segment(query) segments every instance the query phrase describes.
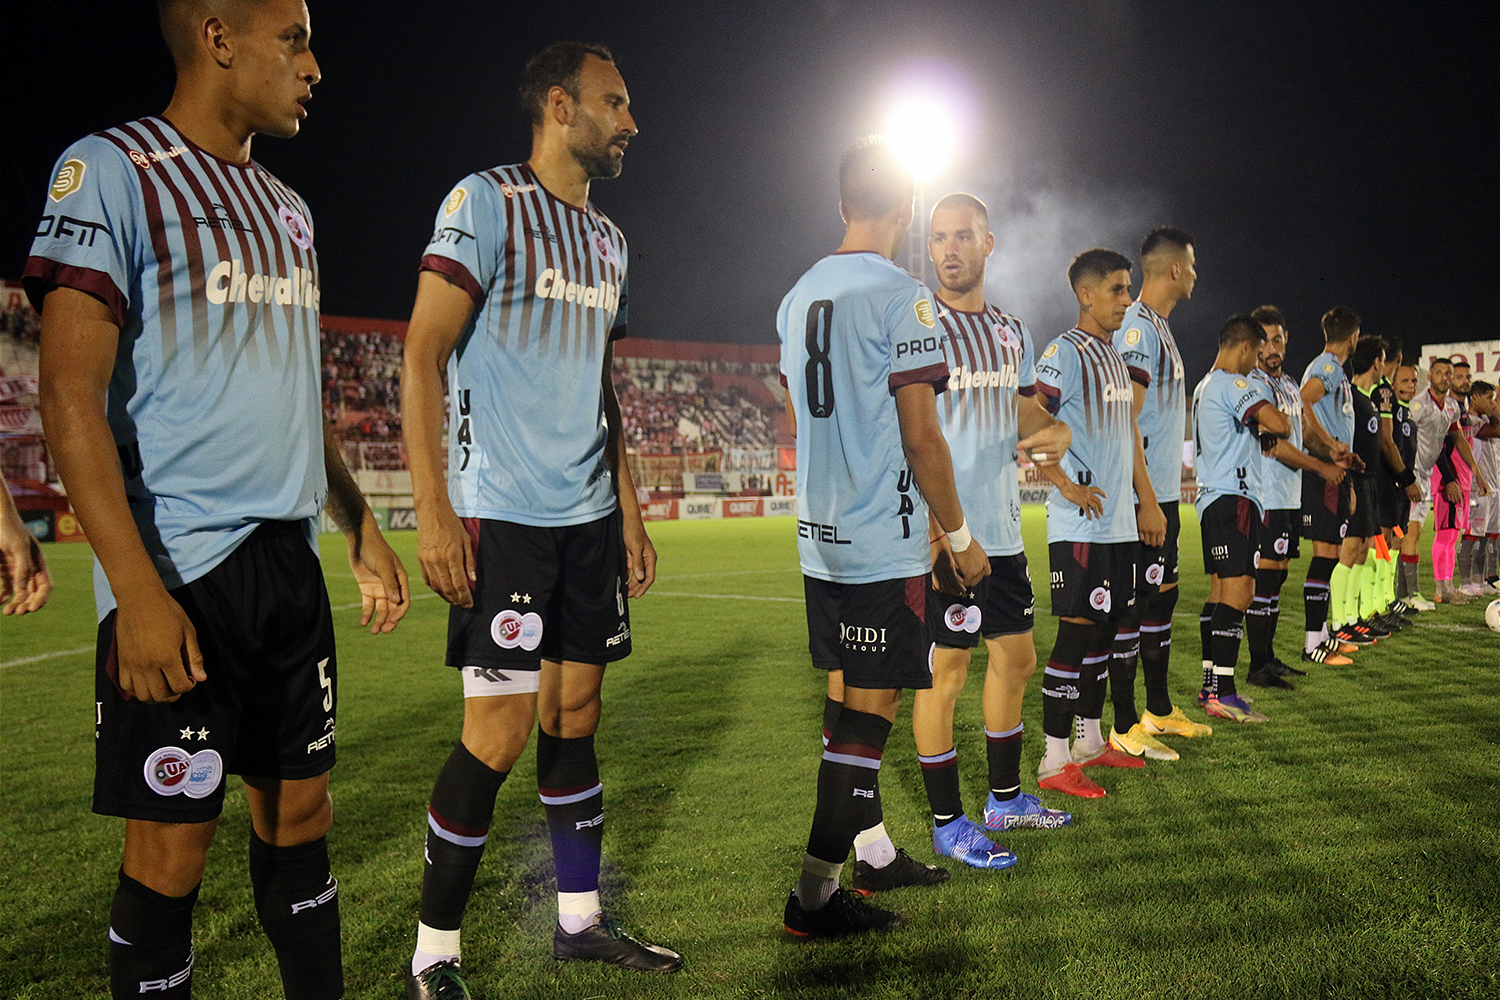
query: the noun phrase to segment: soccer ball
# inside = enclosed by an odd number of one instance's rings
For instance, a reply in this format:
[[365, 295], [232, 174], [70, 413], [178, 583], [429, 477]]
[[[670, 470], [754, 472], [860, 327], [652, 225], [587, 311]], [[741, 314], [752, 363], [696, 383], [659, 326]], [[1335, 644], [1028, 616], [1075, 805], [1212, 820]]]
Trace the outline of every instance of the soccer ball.
[[1491, 630], [1500, 633], [1500, 599], [1496, 599], [1489, 604], [1485, 612], [1485, 621]]

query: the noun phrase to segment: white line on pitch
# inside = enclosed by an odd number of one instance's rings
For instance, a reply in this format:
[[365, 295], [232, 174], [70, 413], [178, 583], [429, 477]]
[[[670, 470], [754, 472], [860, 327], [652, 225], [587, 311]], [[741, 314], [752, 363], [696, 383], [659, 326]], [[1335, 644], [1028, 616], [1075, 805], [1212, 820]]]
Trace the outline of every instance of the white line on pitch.
[[752, 601], [773, 602], [804, 603], [804, 599], [799, 597], [763, 596], [727, 594], [718, 594], [694, 592], [676, 592], [660, 590], [653, 590], [648, 592], [648, 597], [654, 594], [667, 597], [677, 597]]
[[0, 669], [33, 663], [66, 656], [78, 655], [96, 651], [95, 644], [75, 649], [51, 652], [4, 662], [0, 662]]

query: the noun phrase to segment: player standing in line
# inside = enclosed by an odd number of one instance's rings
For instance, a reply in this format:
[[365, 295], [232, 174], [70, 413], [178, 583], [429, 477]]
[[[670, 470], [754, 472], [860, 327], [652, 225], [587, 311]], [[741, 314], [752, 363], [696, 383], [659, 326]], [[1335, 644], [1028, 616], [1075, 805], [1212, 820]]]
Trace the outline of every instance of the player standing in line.
[[[1254, 596], [1245, 620], [1250, 659], [1249, 682], [1258, 686], [1290, 689], [1285, 677], [1304, 675], [1303, 671], [1285, 664], [1274, 652], [1274, 640], [1279, 622], [1279, 595], [1285, 583], [1290, 560], [1300, 558], [1298, 524], [1301, 499], [1301, 471], [1311, 471], [1337, 486], [1346, 473], [1340, 466], [1319, 459], [1303, 450], [1302, 409], [1298, 384], [1283, 369], [1288, 337], [1285, 318], [1276, 306], [1260, 306], [1249, 315], [1266, 333], [1266, 341], [1260, 346], [1258, 367], [1251, 371], [1250, 378], [1263, 384], [1275, 406], [1288, 421], [1289, 437], [1276, 440], [1275, 451], [1260, 453], [1260, 493], [1257, 497], [1264, 510]], [[1347, 664], [1353, 661], [1336, 654], [1324, 661], [1333, 664]]]
[[1460, 484], [1468, 493], [1467, 523], [1457, 547], [1454, 580], [1455, 588], [1466, 596], [1476, 599], [1488, 589], [1475, 584], [1471, 578], [1473, 559], [1476, 549], [1481, 552], [1481, 570], [1483, 558], [1482, 551], [1483, 536], [1474, 534], [1472, 523], [1476, 509], [1486, 494], [1474, 488], [1475, 473], [1478, 469], [1479, 453], [1476, 446], [1477, 431], [1486, 423], [1483, 416], [1476, 412], [1471, 401], [1472, 372], [1467, 360], [1454, 361], [1453, 395], [1460, 406], [1459, 428], [1475, 454], [1475, 462], [1466, 466], [1470, 474], [1464, 477], [1464, 467], [1459, 468]]
[[[1433, 360], [1429, 370], [1427, 389], [1416, 396], [1410, 408], [1417, 442], [1414, 470], [1424, 498], [1410, 510], [1407, 534], [1402, 543], [1402, 572], [1406, 577], [1411, 603], [1420, 610], [1432, 611], [1437, 604], [1425, 600], [1419, 593], [1419, 561], [1418, 546], [1427, 516], [1433, 506], [1434, 493], [1433, 480], [1437, 462], [1451, 436], [1455, 434], [1459, 414], [1458, 405], [1449, 395], [1452, 377], [1452, 363], [1445, 359]], [[1451, 566], [1447, 578], [1438, 577], [1440, 547], [1434, 539], [1433, 562], [1435, 582], [1441, 579], [1451, 580]], [[1440, 523], [1435, 529], [1443, 530]]]
[[[1472, 506], [1470, 532], [1476, 539], [1469, 582], [1475, 594], [1483, 596], [1500, 589], [1497, 572], [1497, 541], [1500, 537], [1500, 493], [1492, 486], [1489, 493], [1475, 500]], [[1500, 484], [1500, 405], [1494, 385], [1483, 381], [1473, 382], [1469, 400], [1472, 413], [1485, 421], [1477, 426], [1473, 448], [1478, 468], [1488, 484]]]
[[1052, 341], [1037, 364], [1037, 388], [1047, 409], [1073, 431], [1072, 444], [1062, 463], [1042, 470], [1055, 487], [1048, 500], [1048, 535], [1053, 614], [1059, 618], [1057, 638], [1043, 674], [1043, 723], [1047, 746], [1038, 771], [1038, 786], [1087, 798], [1103, 797], [1106, 791], [1082, 772], [1084, 766], [1144, 767], [1144, 761], [1113, 748], [1099, 730], [1112, 646], [1119, 622], [1128, 616], [1136, 603], [1137, 562], [1142, 544], [1160, 547], [1166, 539], [1160, 517], [1151, 526], [1148, 503], [1135, 510], [1131, 490], [1149, 502], [1153, 492], [1134, 416], [1132, 374], [1111, 341], [1131, 304], [1129, 259], [1112, 250], [1094, 248], [1074, 258], [1067, 275], [1080, 309], [1078, 326]]
[[[1353, 651], [1328, 634], [1330, 582], [1339, 562], [1341, 544], [1347, 531], [1353, 483], [1347, 475], [1340, 483], [1327, 482], [1322, 476], [1304, 471], [1302, 479], [1302, 536], [1314, 542], [1304, 586], [1306, 627], [1303, 659], [1324, 664], [1330, 657]], [[1299, 392], [1303, 403], [1304, 446], [1314, 454], [1337, 463], [1350, 450], [1354, 429], [1354, 405], [1349, 381], [1343, 367], [1359, 338], [1359, 317], [1350, 307], [1340, 306], [1329, 310], [1321, 319], [1326, 349], [1306, 367]], [[1350, 471], [1359, 467], [1355, 458]]]
[[1375, 615], [1380, 626], [1395, 633], [1409, 624], [1403, 610], [1413, 615], [1417, 612], [1397, 603], [1395, 581], [1397, 570], [1398, 537], [1406, 520], [1407, 489], [1420, 496], [1415, 484], [1415, 475], [1403, 458], [1398, 440], [1400, 404], [1392, 380], [1402, 360], [1401, 342], [1395, 338], [1385, 338], [1385, 358], [1377, 373], [1375, 384], [1367, 393], [1379, 417], [1380, 463], [1373, 469], [1379, 536], [1375, 541], [1375, 558], [1366, 577], [1360, 599], [1362, 615]]
[[1468, 604], [1475, 596], [1463, 590], [1463, 575], [1456, 572], [1462, 536], [1468, 530], [1471, 496], [1484, 496], [1488, 491], [1488, 485], [1478, 467], [1470, 444], [1474, 425], [1465, 405], [1470, 387], [1467, 362], [1451, 362], [1450, 396], [1457, 414], [1435, 461], [1431, 487], [1436, 528], [1433, 549], [1433, 561], [1436, 583], [1434, 600], [1438, 603]]
[[308, 10], [299, 0], [162, 0], [159, 19], [178, 74], [166, 112], [100, 132], [71, 145], [60, 161], [24, 277], [29, 295], [42, 315], [41, 388], [48, 445], [97, 559], [96, 766], [93, 810], [126, 818], [124, 853], [109, 923], [110, 983], [113, 996], [188, 997], [193, 971], [192, 915], [230, 772], [243, 777], [252, 823], [249, 867], [258, 917], [276, 952], [285, 995], [293, 1000], [326, 1000], [343, 995], [338, 892], [328, 859], [337, 686], [333, 623], [316, 546], [318, 511], [324, 506], [348, 538], [349, 561], [363, 597], [362, 621], [376, 632], [392, 630], [409, 606], [404, 569], [383, 539], [325, 426], [321, 410], [318, 264], [306, 204], [250, 156], [254, 134], [295, 137], [320, 69], [311, 51]]
[[[1149, 231], [1141, 246], [1142, 290], [1113, 336], [1113, 344], [1131, 371], [1135, 414], [1152, 489], [1136, 497], [1143, 526], [1164, 531], [1164, 542], [1144, 548], [1137, 566], [1136, 606], [1120, 621], [1110, 662], [1110, 682], [1115, 718], [1110, 741], [1115, 748], [1131, 755], [1176, 760], [1178, 753], [1155, 738], [1167, 734], [1198, 738], [1212, 734], [1209, 726], [1188, 720], [1183, 712], [1172, 704], [1168, 684], [1173, 612], [1178, 599], [1181, 479], [1187, 410], [1184, 365], [1167, 319], [1178, 304], [1191, 298], [1196, 279], [1194, 241], [1187, 232], [1165, 225]], [[1134, 699], [1137, 656], [1143, 669], [1147, 703], [1145, 716], [1138, 715]]]
[[[904, 688], [930, 688], [931, 637], [926, 619], [927, 574], [934, 569], [951, 593], [975, 585], [991, 568], [981, 543], [972, 539], [954, 483], [951, 459], [937, 416], [936, 395], [949, 381], [927, 288], [892, 262], [912, 221], [914, 182], [882, 139], [870, 138], [849, 147], [839, 163], [840, 209], [847, 231], [838, 250], [811, 266], [784, 299], [778, 313], [782, 376], [786, 380], [797, 443], [798, 548], [804, 575], [810, 651], [815, 667], [837, 672], [842, 704], [832, 719], [818, 777], [816, 809], [799, 879], [784, 908], [784, 928], [799, 937], [823, 937], [893, 927], [900, 919], [839, 886], [839, 877], [857, 833], [878, 823], [876, 788], [881, 757]], [[928, 504], [950, 544], [942, 561], [933, 568], [926, 535]], [[885, 867], [916, 868], [915, 880], [940, 882], [948, 873], [913, 862], [902, 852]]]
[[[982, 868], [1003, 868], [1015, 863], [1015, 854], [991, 842], [963, 810], [953, 732], [954, 707], [966, 681], [973, 646], [983, 637], [989, 654], [983, 696], [990, 792], [982, 815], [985, 829], [1055, 828], [1071, 821], [1069, 813], [1045, 808], [1037, 797], [1020, 790], [1021, 702], [1036, 661], [1033, 639], [1034, 601], [1021, 532], [1017, 456], [1024, 449], [1039, 466], [1056, 465], [1071, 443], [1070, 431], [1035, 403], [1035, 354], [1030, 332], [1022, 321], [985, 301], [985, 264], [995, 245], [985, 204], [971, 195], [955, 193], [940, 199], [932, 211], [928, 248], [939, 280], [937, 313], [948, 380], [937, 414], [952, 457], [956, 487], [969, 517], [971, 531], [989, 556], [991, 571], [970, 594], [956, 599], [932, 586], [927, 591], [927, 614], [936, 635], [932, 689], [917, 689], [913, 703], [913, 732], [934, 822], [934, 852]], [[946, 540], [938, 538], [935, 562], [948, 558]], [[943, 535], [941, 527], [929, 526], [933, 538]]]
[[[555, 959], [608, 962], [643, 971], [674, 972], [683, 964], [677, 952], [639, 941], [602, 916], [599, 892], [604, 799], [594, 743], [606, 665], [630, 655], [631, 639], [627, 599], [640, 598], [654, 582], [656, 554], [644, 528], [628, 464], [611, 373], [613, 341], [626, 334], [628, 253], [622, 232], [589, 202], [591, 181], [619, 176], [627, 143], [637, 132], [626, 87], [607, 48], [558, 41], [528, 61], [521, 85], [521, 107], [533, 127], [529, 160], [476, 172], [455, 185], [437, 212], [435, 232], [425, 251], [403, 361], [403, 408], [424, 579], [451, 605], [446, 662], [461, 671], [464, 694], [463, 735], [437, 776], [428, 809], [425, 861], [416, 947], [406, 981], [408, 998], [467, 996], [461, 977], [460, 925], [492, 821], [496, 795], [538, 724], [536, 775], [557, 868], [558, 918], [552, 941]], [[442, 450], [444, 371], [450, 403], [446, 490]]]
[[1409, 572], [1405, 547], [1414, 511], [1423, 502], [1422, 477], [1416, 466], [1417, 432], [1411, 409], [1411, 403], [1416, 394], [1417, 384], [1416, 372], [1413, 366], [1400, 363], [1395, 370], [1391, 383], [1395, 399], [1393, 415], [1393, 436], [1404, 468], [1412, 477], [1403, 485], [1403, 478], [1394, 479], [1395, 490], [1387, 492], [1394, 502], [1394, 511], [1387, 513], [1384, 520], [1393, 522], [1399, 530], [1396, 534], [1401, 544], [1394, 549], [1401, 556], [1396, 568], [1395, 592], [1401, 614], [1415, 614], [1425, 609], [1419, 605], [1415, 582], [1416, 555], [1411, 556]]
[[1193, 400], [1195, 454], [1199, 488], [1195, 505], [1201, 525], [1204, 565], [1210, 579], [1211, 641], [1203, 656], [1213, 665], [1205, 670], [1200, 700], [1208, 714], [1242, 723], [1265, 723], [1268, 716], [1252, 709], [1236, 689], [1235, 674], [1245, 613], [1252, 603], [1260, 542], [1261, 453], [1274, 450], [1277, 441], [1289, 437], [1291, 424], [1276, 406], [1266, 383], [1249, 377], [1267, 336], [1258, 322], [1246, 315], [1232, 316], [1221, 329], [1214, 366], [1195, 389]]

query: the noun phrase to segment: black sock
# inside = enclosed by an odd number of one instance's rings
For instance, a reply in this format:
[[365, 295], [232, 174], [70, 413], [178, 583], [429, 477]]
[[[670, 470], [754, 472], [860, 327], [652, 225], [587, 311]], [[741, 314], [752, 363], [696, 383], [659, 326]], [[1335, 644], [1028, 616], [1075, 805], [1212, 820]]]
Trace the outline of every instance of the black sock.
[[944, 753], [931, 756], [919, 755], [922, 776], [935, 824], [940, 827], [956, 820], [964, 814], [961, 799], [959, 777], [955, 750], [951, 748]]
[[1280, 593], [1286, 581], [1289, 571], [1285, 569], [1269, 570], [1272, 575], [1269, 585], [1271, 596], [1267, 617], [1268, 633], [1266, 643], [1266, 647], [1269, 654], [1268, 662], [1275, 662], [1277, 658], [1274, 649], [1274, 641], [1279, 626], [1280, 606]]
[[825, 695], [822, 726], [822, 740], [825, 747], [828, 743], [834, 726], [843, 708], [843, 703]]
[[155, 891], [121, 872], [110, 915], [109, 940], [109, 961], [111, 993], [115, 999], [145, 995], [172, 1000], [190, 997], [194, 956], [191, 929], [192, 912], [200, 890], [196, 886], [184, 897], [168, 897]]
[[840, 865], [847, 860], [855, 836], [865, 828], [871, 814], [869, 806], [860, 807], [860, 802], [873, 803], [878, 795], [878, 775], [881, 758], [892, 724], [880, 716], [844, 707], [831, 733], [829, 746], [825, 749], [818, 773], [816, 809], [806, 852], [821, 861]]
[[485, 846], [497, 794], [509, 773], [495, 771], [473, 756], [461, 742], [457, 744], [437, 777], [429, 805], [420, 911], [420, 922], [439, 930], [459, 930]]
[[988, 774], [991, 794], [999, 802], [1010, 801], [1020, 794], [1020, 780], [1019, 776], [1024, 722], [1012, 729], [997, 733], [986, 730]]
[[1219, 604], [1206, 602], [1200, 613], [1200, 634], [1203, 669], [1203, 686], [1211, 691], [1215, 689], [1211, 664], [1213, 660], [1212, 649], [1212, 623], [1214, 614]]
[[304, 844], [275, 847], [262, 841], [252, 830], [249, 843], [249, 867], [257, 912], [264, 932], [274, 948], [287, 1000], [337, 1000], [344, 993], [337, 881], [331, 876], [326, 837]]
[[1321, 631], [1327, 624], [1330, 595], [1329, 582], [1334, 568], [1338, 562], [1337, 558], [1319, 557], [1315, 556], [1310, 560], [1304, 586], [1304, 598], [1306, 622], [1306, 631], [1313, 633]]
[[1226, 603], [1219, 603], [1215, 608], [1212, 624], [1213, 678], [1217, 695], [1221, 698], [1237, 694], [1234, 673], [1242, 639], [1244, 613]]
[[601, 860], [603, 825], [603, 799], [593, 735], [574, 738], [555, 737], [539, 729], [537, 751], [537, 776], [539, 796], [543, 802], [552, 843], [559, 892], [572, 893], [598, 891]]
[[1113, 649], [1108, 669], [1109, 679], [1109, 690], [1114, 710], [1114, 730], [1122, 734], [1126, 733], [1140, 721], [1134, 698], [1138, 658], [1141, 647], [1140, 619], [1132, 618], [1120, 622], [1113, 638]]
[[1250, 657], [1250, 669], [1254, 671], [1268, 665], [1271, 657], [1271, 610], [1276, 594], [1276, 570], [1260, 569], [1256, 573], [1256, 588], [1252, 603], [1246, 614], [1245, 625]]
[[1044, 669], [1043, 688], [1043, 726], [1045, 735], [1058, 738], [1072, 737], [1073, 720], [1082, 690], [1080, 680], [1083, 660], [1093, 640], [1094, 626], [1060, 620], [1053, 650]]
[[1110, 666], [1113, 656], [1113, 648], [1118, 622], [1108, 621], [1094, 626], [1089, 652], [1085, 655], [1080, 674], [1081, 692], [1077, 715], [1080, 719], [1101, 720], [1105, 701], [1108, 694], [1108, 682]]
[[1168, 672], [1171, 651], [1173, 613], [1181, 593], [1177, 586], [1164, 591], [1148, 589], [1141, 627], [1141, 667], [1146, 695], [1147, 711], [1159, 717], [1170, 716], [1173, 708], [1168, 686]]

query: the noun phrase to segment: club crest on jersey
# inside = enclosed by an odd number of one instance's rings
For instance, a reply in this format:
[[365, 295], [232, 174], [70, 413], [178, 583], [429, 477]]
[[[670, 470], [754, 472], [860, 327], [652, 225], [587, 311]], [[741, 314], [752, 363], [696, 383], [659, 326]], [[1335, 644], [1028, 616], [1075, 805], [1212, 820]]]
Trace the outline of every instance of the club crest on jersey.
[[519, 648], [529, 651], [535, 650], [539, 644], [543, 631], [543, 622], [539, 615], [534, 612], [529, 612], [523, 615], [512, 609], [507, 609], [496, 615], [491, 624], [491, 634], [493, 639], [501, 648], [510, 649]]
[[1368, 422], [1367, 428], [1370, 433], [1374, 433], [1378, 432], [1379, 421], [1379, 417], [1372, 416]]
[[982, 623], [982, 612], [977, 606], [971, 605], [967, 607], [961, 604], [954, 604], [949, 606], [945, 613], [945, 621], [950, 631], [976, 633]]
[[619, 267], [623, 266], [620, 259], [618, 252], [613, 244], [603, 232], [595, 232], [593, 236], [593, 245], [600, 259], [604, 263]]
[[467, 191], [464, 187], [460, 186], [454, 189], [447, 200], [444, 207], [445, 216], [451, 216], [463, 203], [467, 195]]
[[1127, 332], [1125, 336], [1125, 341], [1127, 345], [1134, 346], [1140, 342], [1142, 334], [1140, 329], [1136, 327], [1132, 327]]
[[929, 329], [934, 328], [935, 324], [935, 318], [931, 302], [927, 298], [923, 297], [918, 299], [914, 306], [917, 320]]
[[1054, 342], [1045, 349], [1042, 356], [1044, 359], [1053, 357], [1058, 352], [1058, 346], [1056, 342]]
[[49, 190], [49, 197], [55, 202], [59, 202], [80, 188], [87, 168], [84, 161], [77, 159], [68, 159], [61, 166]]
[[998, 322], [992, 330], [998, 338], [1000, 343], [1004, 346], [1013, 348], [1019, 346], [1019, 339], [1011, 329], [1008, 324]]
[[151, 790], [162, 796], [184, 795], [193, 799], [205, 798], [220, 786], [224, 772], [222, 759], [216, 750], [205, 749], [191, 755], [180, 747], [161, 747], [146, 758], [143, 770], [144, 779]]
[[1248, 389], [1249, 385], [1248, 381], [1242, 378], [1236, 378], [1234, 384], [1237, 389]]
[[1324, 363], [1323, 369], [1325, 373], [1331, 373], [1335, 371], [1336, 366], [1331, 363]]
[[1112, 605], [1112, 600], [1110, 592], [1103, 587], [1097, 587], [1089, 594], [1089, 602], [1091, 607], [1097, 611], [1110, 612]]
[[309, 226], [302, 214], [286, 207], [282, 206], [278, 208], [278, 218], [295, 244], [304, 250], [312, 248], [312, 239]]

